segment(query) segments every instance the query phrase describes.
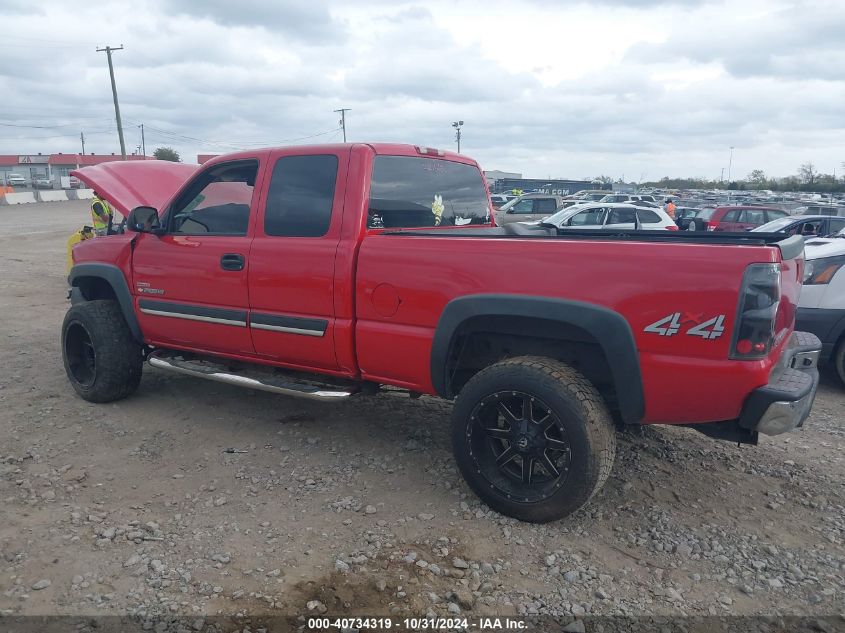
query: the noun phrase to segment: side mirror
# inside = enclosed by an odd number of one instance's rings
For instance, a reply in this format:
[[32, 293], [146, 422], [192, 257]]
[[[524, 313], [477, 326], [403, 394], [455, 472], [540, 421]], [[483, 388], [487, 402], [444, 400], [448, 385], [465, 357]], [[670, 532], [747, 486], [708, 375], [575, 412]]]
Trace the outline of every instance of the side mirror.
[[143, 233], [161, 234], [161, 225], [157, 210], [155, 208], [146, 206], [140, 206], [133, 209], [127, 218], [126, 228], [132, 231]]

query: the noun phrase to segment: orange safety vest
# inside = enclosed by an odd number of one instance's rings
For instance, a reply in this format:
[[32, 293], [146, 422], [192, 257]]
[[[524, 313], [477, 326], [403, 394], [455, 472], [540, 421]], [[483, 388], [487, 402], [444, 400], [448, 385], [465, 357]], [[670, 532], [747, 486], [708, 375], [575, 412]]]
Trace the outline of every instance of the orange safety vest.
[[674, 204], [675, 203], [670, 201], [668, 205], [666, 207], [666, 212], [670, 217], [670, 218], [674, 220], [675, 218], [676, 205]]

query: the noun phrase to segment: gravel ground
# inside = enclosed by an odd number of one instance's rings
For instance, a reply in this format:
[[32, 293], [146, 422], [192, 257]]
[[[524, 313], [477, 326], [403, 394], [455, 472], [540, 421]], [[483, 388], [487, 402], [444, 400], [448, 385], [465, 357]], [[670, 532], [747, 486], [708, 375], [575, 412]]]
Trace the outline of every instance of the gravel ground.
[[0, 207], [0, 291], [0, 503], [0, 615], [130, 615], [139, 620], [177, 613], [201, 619], [220, 614], [416, 614], [687, 615], [762, 614], [820, 616], [845, 613], [844, 390], [830, 374], [824, 377], [813, 413], [804, 429], [747, 447], [711, 440], [687, 428], [638, 428], [621, 434], [615, 469], [604, 489], [584, 510], [561, 522], [539, 526], [520, 523], [490, 511], [469, 492], [453, 464], [448, 443], [449, 403], [392, 394], [334, 405], [296, 400], [146, 369], [138, 394], [112, 405], [92, 405], [75, 396], [64, 375], [57, 341], [65, 309], [64, 244], [70, 231], [88, 220], [85, 202]]

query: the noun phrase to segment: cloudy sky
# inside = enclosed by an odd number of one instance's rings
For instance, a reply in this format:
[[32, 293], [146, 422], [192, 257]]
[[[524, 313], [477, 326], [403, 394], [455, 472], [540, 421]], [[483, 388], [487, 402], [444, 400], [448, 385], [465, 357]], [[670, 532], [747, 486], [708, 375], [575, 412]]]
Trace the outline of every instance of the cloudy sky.
[[128, 152], [141, 143], [138, 124], [145, 123], [147, 153], [159, 145], [171, 145], [192, 163], [198, 153], [220, 153], [238, 148], [341, 140], [335, 109], [346, 106], [349, 141], [394, 141], [454, 149], [453, 120], [464, 120], [462, 151], [478, 159], [483, 168], [522, 172], [526, 177], [588, 177], [604, 174], [636, 181], [671, 176], [725, 177], [733, 145], [732, 177], [739, 178], [758, 168], [771, 175], [794, 174], [800, 164], [811, 160], [821, 172], [842, 174], [845, 149], [845, 4], [840, 0], [595, 0], [583, 3], [553, 0], [346, 0], [147, 0], [77, 3], [63, 1], [0, 0], [0, 153], [79, 152], [79, 131], [85, 131], [87, 152], [119, 152], [105, 54], [94, 49], [107, 45], [126, 47], [113, 55]]

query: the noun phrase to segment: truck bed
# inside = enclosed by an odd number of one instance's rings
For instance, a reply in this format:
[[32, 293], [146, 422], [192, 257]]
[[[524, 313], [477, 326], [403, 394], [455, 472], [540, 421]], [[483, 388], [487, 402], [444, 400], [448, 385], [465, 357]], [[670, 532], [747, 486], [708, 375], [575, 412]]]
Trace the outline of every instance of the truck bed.
[[803, 251], [804, 241], [801, 236], [786, 236], [782, 233], [744, 232], [705, 232], [650, 230], [634, 230], [616, 231], [596, 229], [560, 229], [535, 225], [522, 225], [513, 223], [500, 227], [419, 229], [386, 231], [387, 235], [406, 236], [451, 237], [499, 239], [550, 239], [655, 242], [681, 243], [738, 246], [777, 246], [781, 251], [783, 259], [791, 259], [797, 256]]

